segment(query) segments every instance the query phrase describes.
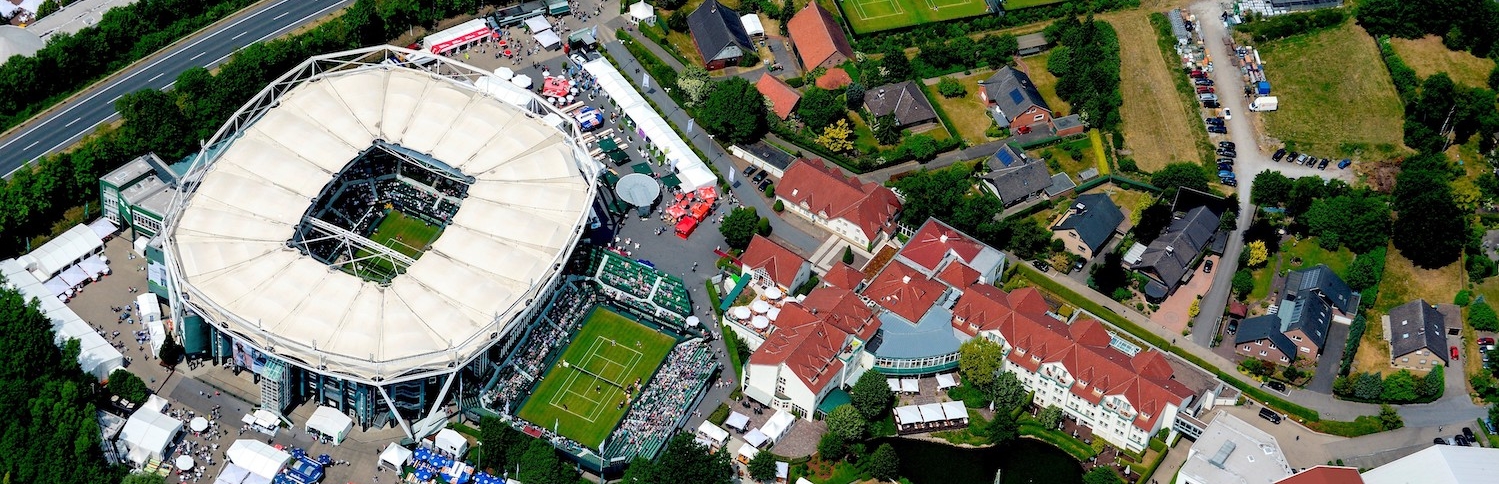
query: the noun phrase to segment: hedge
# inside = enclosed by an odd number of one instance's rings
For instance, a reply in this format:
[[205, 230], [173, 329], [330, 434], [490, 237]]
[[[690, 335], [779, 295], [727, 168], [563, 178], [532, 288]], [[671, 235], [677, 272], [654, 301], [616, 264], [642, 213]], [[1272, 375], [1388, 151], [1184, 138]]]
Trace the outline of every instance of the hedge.
[[1324, 9], [1308, 12], [1283, 14], [1237, 25], [1236, 30], [1250, 34], [1254, 41], [1261, 42], [1279, 39], [1340, 25], [1347, 19], [1347, 13], [1342, 9]]

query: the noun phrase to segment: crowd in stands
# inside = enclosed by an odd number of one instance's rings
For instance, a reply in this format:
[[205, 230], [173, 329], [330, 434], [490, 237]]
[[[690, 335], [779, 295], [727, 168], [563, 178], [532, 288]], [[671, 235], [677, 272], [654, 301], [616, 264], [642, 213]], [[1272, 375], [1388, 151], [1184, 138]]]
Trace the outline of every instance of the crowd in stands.
[[542, 324], [533, 329], [520, 346], [518, 353], [501, 367], [499, 382], [486, 396], [485, 403], [492, 407], [496, 402], [518, 404], [522, 397], [545, 372], [547, 361], [553, 353], [566, 347], [572, 336], [591, 308], [602, 301], [602, 296], [589, 284], [566, 284], [558, 291], [541, 317]]
[[690, 413], [690, 407], [706, 385], [717, 365], [711, 346], [700, 339], [694, 339], [674, 347], [654, 378], [647, 384], [630, 388], [633, 404], [620, 424], [607, 440], [607, 446], [602, 453], [606, 456], [632, 458], [637, 455], [654, 456], [676, 430], [683, 416]]
[[[468, 185], [463, 182], [435, 174], [427, 168], [417, 166], [379, 149], [373, 148], [366, 155], [353, 162], [339, 178], [337, 185], [322, 196], [332, 198], [314, 212], [313, 216], [358, 234], [370, 234], [375, 226], [383, 220], [387, 206], [436, 224], [446, 223], [459, 209], [459, 200], [466, 195]], [[331, 240], [307, 243], [311, 254], [327, 262], [338, 260], [340, 244]]]
[[656, 320], [668, 315], [661, 312], [673, 313], [676, 317], [666, 317], [666, 324], [680, 328], [683, 320], [692, 313], [687, 290], [680, 278], [659, 271], [647, 265], [609, 251], [599, 251], [602, 256], [602, 266], [596, 277], [599, 282], [628, 296], [616, 298], [616, 304], [635, 310]]

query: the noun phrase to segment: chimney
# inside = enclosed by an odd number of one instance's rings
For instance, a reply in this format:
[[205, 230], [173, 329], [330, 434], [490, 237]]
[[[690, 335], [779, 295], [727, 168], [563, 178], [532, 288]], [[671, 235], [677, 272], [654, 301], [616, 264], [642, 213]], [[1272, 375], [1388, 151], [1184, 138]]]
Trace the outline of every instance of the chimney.
[[939, 241], [942, 243], [947, 243], [949, 238], [946, 234], [941, 234], [939, 237]]
[[1168, 245], [1165, 249], [1166, 253], [1169, 254], [1174, 254], [1174, 247]]
[[911, 277], [909, 276], [903, 276], [901, 281], [905, 284], [909, 284], [911, 281]]
[[882, 99], [885, 94], [885, 89], [883, 88], [881, 88], [878, 93], [878, 97]]

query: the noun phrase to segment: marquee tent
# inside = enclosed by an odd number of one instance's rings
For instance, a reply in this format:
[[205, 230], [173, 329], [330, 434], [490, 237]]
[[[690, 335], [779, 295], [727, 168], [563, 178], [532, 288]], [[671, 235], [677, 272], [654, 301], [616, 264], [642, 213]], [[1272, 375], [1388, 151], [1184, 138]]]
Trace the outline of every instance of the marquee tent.
[[533, 34], [533, 38], [544, 48], [551, 49], [561, 44], [561, 37], [554, 30], [544, 30]]
[[77, 288], [92, 279], [90, 275], [76, 265], [73, 265], [62, 271], [58, 276], [71, 287]]
[[81, 351], [77, 358], [81, 368], [102, 381], [114, 370], [123, 367], [123, 354], [95, 331], [93, 327], [70, 309], [32, 272], [28, 271], [25, 265], [17, 259], [0, 260], [0, 272], [9, 287], [13, 288], [27, 299], [37, 299], [40, 310], [51, 320], [53, 330], [57, 332], [55, 343], [61, 345], [70, 339], [79, 339]]
[[758, 448], [770, 440], [768, 435], [758, 428], [756, 428], [745, 434], [744, 439], [750, 446]]
[[708, 421], [703, 421], [698, 428], [698, 435], [709, 440], [711, 444], [716, 447], [721, 446], [726, 442], [729, 437], [729, 433], [721, 428]]
[[531, 77], [527, 75], [521, 74], [523, 75], [517, 75], [510, 79], [511, 83], [523, 89], [529, 89], [533, 85], [533, 81]]
[[169, 405], [169, 401], [162, 397], [153, 394], [153, 395], [148, 396], [148, 400], [143, 404], [142, 409], [146, 409], [161, 413], [165, 413], [165, 411]]
[[117, 226], [110, 220], [106, 218], [99, 218], [88, 224], [89, 228], [102, 240], [106, 240], [119, 230]]
[[760, 429], [767, 434], [772, 442], [778, 441], [790, 429], [796, 418], [788, 411], [782, 409], [777, 411], [765, 425]]
[[223, 470], [215, 481], [215, 484], [241, 484], [246, 482], [251, 475], [248, 469], [234, 464], [227, 464]]
[[543, 31], [552, 30], [552, 25], [542, 16], [537, 16], [526, 19], [524, 23], [529, 30], [534, 33], [538, 33]]
[[413, 452], [395, 443], [390, 443], [381, 454], [379, 462], [383, 466], [387, 465], [393, 470], [399, 471], [410, 459]]
[[939, 390], [958, 386], [953, 373], [943, 373], [936, 376]]
[[96, 281], [101, 276], [110, 274], [111, 270], [103, 258], [97, 254], [89, 256], [80, 262], [77, 266]]
[[310, 432], [316, 432], [332, 439], [334, 445], [338, 445], [346, 438], [348, 433], [353, 428], [353, 420], [345, 414], [333, 408], [324, 406], [318, 406], [305, 425], [305, 429]]
[[289, 454], [257, 440], [242, 439], [236, 441], [228, 448], [226, 455], [229, 461], [247, 470], [251, 474], [273, 480], [291, 458]]
[[741, 445], [737, 453], [742, 462], [748, 462], [758, 455], [759, 449], [752, 444], [748, 445]]
[[643, 1], [638, 2], [630, 5], [629, 10], [630, 20], [636, 23], [651, 23], [655, 21], [656, 17], [653, 7]]
[[71, 298], [74, 292], [72, 288], [60, 277], [53, 277], [43, 284], [47, 292], [64, 299]]
[[435, 54], [441, 54], [495, 37], [495, 32], [489, 28], [485, 20], [481, 18], [471, 20], [428, 36], [423, 41], [424, 48]]
[[125, 457], [138, 466], [142, 466], [151, 459], [161, 460], [168, 456], [164, 453], [183, 427], [183, 422], [153, 410], [141, 409], [132, 414], [121, 431], [118, 440], [122, 444]]
[[500, 67], [494, 71], [495, 75], [501, 79], [508, 80], [514, 77], [515, 73], [511, 68], [507, 67]]
[[621, 111], [638, 125], [638, 133], [642, 134], [664, 153], [670, 166], [676, 170], [685, 190], [692, 190], [716, 184], [717, 178], [706, 165], [676, 133], [654, 109], [650, 107], [635, 89], [606, 59], [595, 59], [584, 64], [584, 68], [597, 79], [599, 85], [619, 107]]
[[741, 16], [741, 21], [747, 34], [751, 36], [765, 36], [765, 30], [758, 14], [752, 13]]
[[749, 417], [736, 411], [731, 413], [731, 414], [725, 422], [726, 426], [740, 430], [744, 430], [749, 422]]
[[103, 247], [103, 241], [94, 231], [87, 226], [79, 224], [33, 251], [17, 259], [40, 280], [49, 279], [90, 254], [100, 251]]
[[435, 447], [453, 456], [462, 457], [468, 449], [468, 442], [466, 438], [453, 429], [444, 428], [436, 433], [434, 440]]
[[155, 294], [150, 293], [142, 294], [137, 297], [137, 303], [139, 314], [139, 319], [143, 321], [161, 320], [161, 313], [159, 299]]

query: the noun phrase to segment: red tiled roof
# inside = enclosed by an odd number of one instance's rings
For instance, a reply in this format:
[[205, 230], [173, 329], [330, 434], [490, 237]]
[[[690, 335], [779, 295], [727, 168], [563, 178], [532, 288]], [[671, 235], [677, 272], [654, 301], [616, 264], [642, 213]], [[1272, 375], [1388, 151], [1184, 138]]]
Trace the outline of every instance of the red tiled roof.
[[900, 203], [893, 191], [877, 183], [860, 183], [856, 177], [845, 177], [837, 167], [828, 166], [824, 160], [803, 158], [796, 161], [787, 169], [776, 189], [776, 196], [785, 200], [788, 204], [800, 206], [805, 203], [808, 210], [815, 214], [822, 213], [831, 219], [843, 218], [852, 222], [863, 230], [866, 237], [872, 240], [884, 229], [900, 209]]
[[791, 302], [784, 305], [775, 323], [776, 329], [751, 356], [750, 363], [760, 365], [785, 364], [813, 393], [820, 393], [844, 366], [838, 357], [850, 335], [866, 342], [879, 330], [880, 322], [858, 296], [848, 290], [835, 288], [818, 288], [810, 293], [801, 303]]
[[780, 79], [767, 73], [760, 78], [756, 85], [757, 90], [764, 96], [771, 101], [772, 107], [776, 115], [781, 119], [787, 119], [795, 108], [801, 96], [799, 92]]
[[946, 254], [950, 251], [954, 253], [964, 262], [971, 262], [985, 245], [961, 232], [935, 219], [929, 219], [923, 225], [901, 250], [900, 255], [928, 270], [935, 270]]
[[842, 88], [850, 85], [853, 81], [850, 75], [843, 69], [838, 67], [834, 67], [826, 70], [824, 74], [816, 79], [816, 85], [820, 88], [830, 90]]
[[1363, 479], [1356, 468], [1349, 467], [1318, 465], [1314, 467], [1276, 481], [1275, 484], [1363, 484]]
[[893, 312], [911, 322], [915, 322], [930, 309], [944, 291], [945, 287], [904, 263], [891, 263], [865, 288], [863, 295], [878, 305]]
[[851, 291], [839, 288], [818, 288], [809, 293], [801, 304], [824, 322], [866, 341], [872, 337], [879, 326], [879, 320], [875, 318], [875, 312], [865, 304], [859, 296]]
[[797, 289], [791, 286], [801, 268], [807, 261], [799, 255], [771, 240], [756, 234], [749, 245], [740, 257], [740, 262], [753, 269], [763, 269], [775, 283], [790, 289]]
[[980, 274], [975, 270], [961, 263], [951, 263], [936, 275], [938, 279], [955, 288], [962, 288], [967, 287], [977, 281]]
[[853, 51], [837, 22], [833, 18], [830, 13], [814, 1], [793, 16], [787, 25], [787, 29], [806, 69], [815, 69], [836, 53], [842, 53], [846, 58], [854, 57]]
[[863, 272], [847, 263], [839, 262], [829, 269], [825, 275], [821, 279], [824, 283], [830, 286], [850, 290], [855, 290], [858, 284], [862, 282], [865, 278]]
[[1248, 309], [1246, 305], [1240, 302], [1231, 299], [1228, 306], [1228, 310], [1229, 314], [1241, 317], [1247, 316]]

